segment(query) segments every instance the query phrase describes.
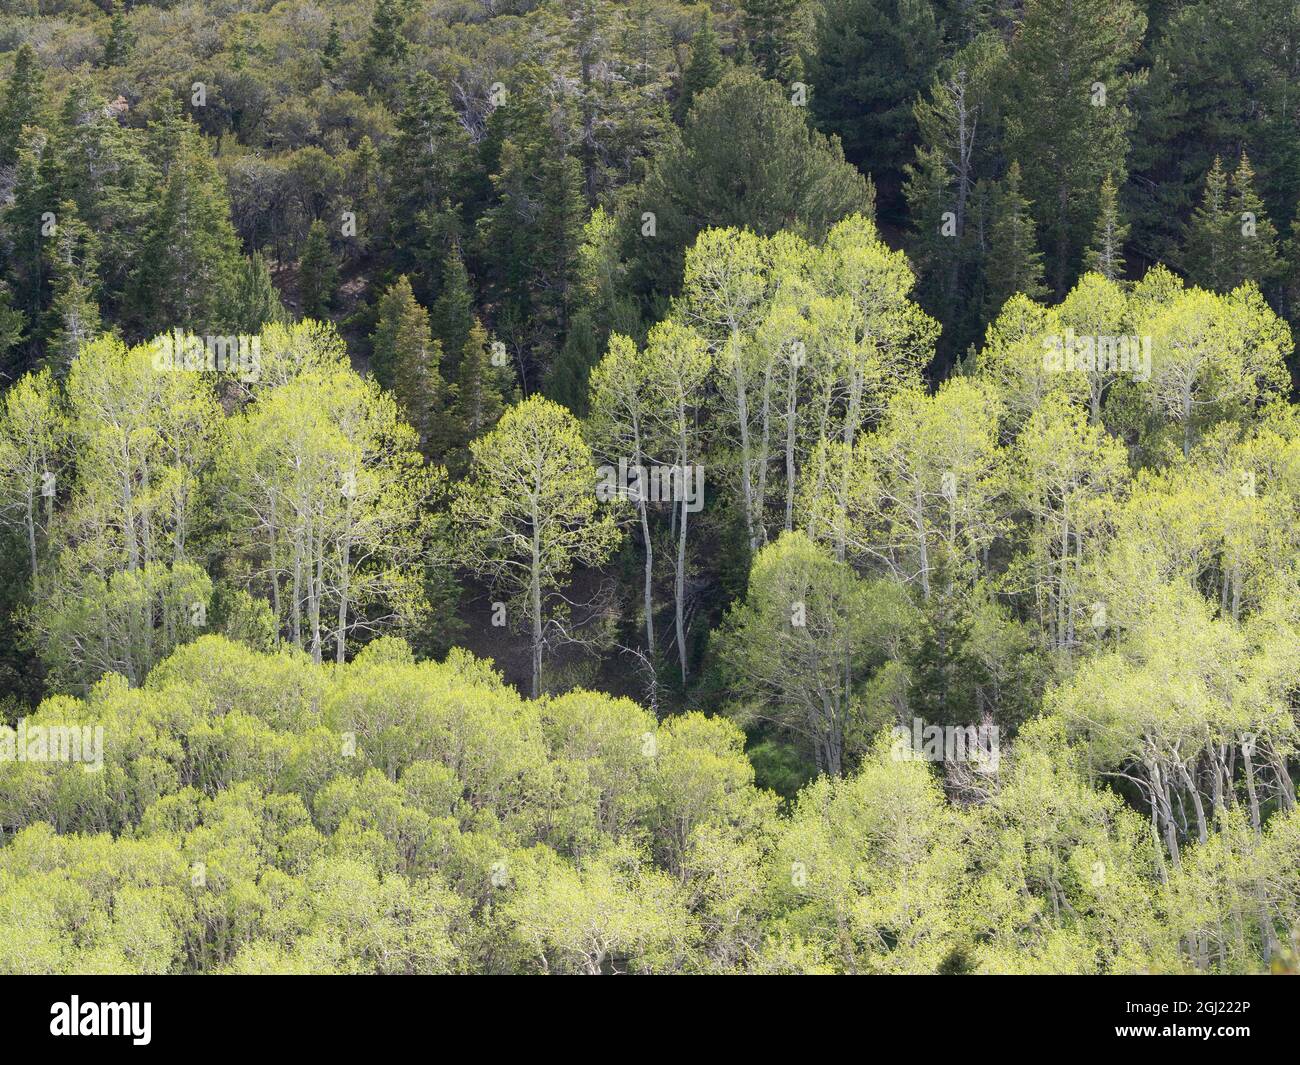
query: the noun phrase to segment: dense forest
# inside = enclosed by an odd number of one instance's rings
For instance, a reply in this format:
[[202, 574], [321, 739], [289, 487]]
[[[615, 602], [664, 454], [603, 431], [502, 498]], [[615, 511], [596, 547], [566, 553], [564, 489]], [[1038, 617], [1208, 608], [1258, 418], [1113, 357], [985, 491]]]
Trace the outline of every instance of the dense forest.
[[1293, 328], [1300, 320], [1300, 7], [1291, 0], [274, 0], [0, 0], [0, 973], [1251, 973], [1300, 970], [1300, 429]]

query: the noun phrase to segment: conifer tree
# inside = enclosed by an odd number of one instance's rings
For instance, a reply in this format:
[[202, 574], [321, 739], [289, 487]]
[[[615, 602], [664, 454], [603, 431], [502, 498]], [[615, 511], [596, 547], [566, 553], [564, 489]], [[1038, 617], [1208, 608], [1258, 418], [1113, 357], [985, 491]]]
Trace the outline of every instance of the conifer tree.
[[225, 183], [215, 166], [206, 140], [190, 120], [173, 113], [151, 126], [152, 149], [162, 172], [148, 213], [142, 260], [135, 278], [135, 296], [146, 333], [160, 333], [178, 328], [198, 333], [226, 333], [240, 263], [239, 242], [232, 225]]
[[342, 44], [337, 19], [331, 18], [327, 37], [321, 53], [321, 65], [323, 73], [327, 75], [331, 74], [337, 67], [342, 55]]
[[135, 37], [126, 13], [120, 0], [114, 0], [110, 22], [109, 35], [105, 44], [104, 64], [109, 68], [123, 66], [128, 60], [135, 42]]
[[1183, 268], [1192, 283], [1211, 290], [1222, 291], [1230, 287], [1234, 272], [1234, 227], [1228, 180], [1220, 159], [1217, 155], [1206, 177], [1203, 194], [1189, 221], [1184, 242]]
[[430, 323], [433, 336], [439, 341], [445, 356], [450, 362], [447, 368], [449, 378], [456, 375], [460, 355], [464, 350], [474, 323], [474, 302], [467, 270], [457, 241], [453, 241], [443, 261], [441, 272], [441, 289], [430, 310]]
[[802, 54], [807, 44], [810, 12], [807, 0], [742, 0], [742, 19], [750, 51], [760, 71], [765, 78], [787, 82], [798, 80], [803, 74]]
[[302, 317], [324, 319], [335, 298], [338, 268], [324, 223], [318, 219], [311, 224], [303, 248], [299, 265], [299, 291]]
[[490, 355], [488, 336], [481, 323], [475, 318], [461, 356], [451, 413], [458, 449], [449, 463], [453, 472], [463, 472], [469, 461], [469, 444], [491, 430], [500, 418], [510, 394], [510, 368], [494, 366]]
[[431, 456], [441, 455], [447, 444], [443, 415], [443, 383], [440, 370], [442, 351], [441, 344], [431, 336], [428, 313], [416, 300], [408, 278], [402, 274], [379, 301], [377, 327], [373, 336], [372, 369], [380, 384], [394, 393], [406, 419], [418, 433], [422, 451]]
[[258, 251], [244, 259], [237, 276], [232, 325], [236, 332], [243, 334], [259, 333], [264, 325], [286, 321], [288, 316], [272, 280], [270, 269], [264, 257]]
[[691, 42], [689, 60], [682, 76], [681, 93], [675, 105], [675, 117], [679, 123], [684, 121], [697, 97], [720, 82], [726, 69], [722, 56], [717, 35], [713, 28], [711, 8], [705, 6], [700, 26]]
[[1126, 100], [1133, 76], [1125, 70], [1141, 45], [1147, 18], [1131, 0], [1026, 0], [1021, 20], [1009, 50], [1006, 154], [1023, 166], [1025, 194], [1036, 204], [1052, 287], [1062, 296], [1079, 265], [1098, 213], [1097, 198], [1104, 178], [1109, 172], [1122, 185], [1131, 116]]
[[390, 253], [394, 270], [418, 276], [429, 272], [429, 247], [426, 239], [431, 229], [438, 238], [443, 227], [432, 225], [430, 216], [452, 211], [472, 175], [468, 137], [453, 111], [442, 84], [422, 70], [410, 78], [396, 122], [397, 129], [384, 148], [383, 160], [387, 181], [384, 207], [388, 217]]
[[39, 125], [44, 102], [44, 75], [34, 49], [25, 41], [16, 51], [13, 70], [0, 103], [0, 166], [12, 165], [17, 161], [22, 128], [26, 125]]
[[1017, 162], [1012, 162], [1007, 175], [996, 194], [993, 217], [989, 232], [989, 249], [986, 272], [986, 316], [992, 318], [1009, 297], [1017, 293], [1022, 293], [1032, 299], [1042, 299], [1047, 293], [1043, 280], [1043, 256], [1038, 247], [1030, 201], [1021, 193], [1021, 171]]
[[1124, 271], [1124, 246], [1130, 227], [1122, 222], [1119, 210], [1117, 191], [1111, 176], [1107, 175], [1101, 187], [1099, 198], [1099, 209], [1092, 241], [1085, 253], [1085, 269], [1097, 272], [1112, 281], [1121, 279]]
[[64, 376], [83, 343], [93, 338], [100, 330], [100, 309], [96, 298], [98, 287], [98, 239], [78, 216], [75, 203], [66, 200], [60, 203], [57, 235], [47, 248], [52, 274], [53, 298], [47, 330], [46, 361], [58, 377]]
[[1267, 288], [1281, 275], [1283, 268], [1278, 252], [1278, 237], [1276, 228], [1267, 216], [1266, 208], [1255, 187], [1255, 174], [1247, 155], [1243, 150], [1232, 179], [1232, 209], [1237, 227], [1232, 284], [1234, 288], [1244, 281], [1255, 281], [1263, 288]]
[[409, 44], [403, 32], [405, 19], [400, 0], [377, 0], [368, 34], [366, 54], [363, 63], [363, 74], [366, 85], [386, 94], [391, 91], [405, 66], [409, 53]]

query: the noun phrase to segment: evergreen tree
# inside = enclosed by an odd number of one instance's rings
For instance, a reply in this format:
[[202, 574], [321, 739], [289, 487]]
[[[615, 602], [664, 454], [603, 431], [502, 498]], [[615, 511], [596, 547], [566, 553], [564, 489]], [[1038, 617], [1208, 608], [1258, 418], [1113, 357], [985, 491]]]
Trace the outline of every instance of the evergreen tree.
[[1122, 185], [1131, 115], [1126, 102], [1132, 77], [1125, 71], [1141, 44], [1147, 19], [1130, 0], [1026, 0], [1022, 21], [1009, 48], [1006, 154], [1022, 163], [1026, 194], [1038, 206], [1052, 287], [1062, 296], [1079, 265], [1098, 213], [1097, 197], [1107, 173]]
[[124, 65], [128, 60], [135, 43], [135, 35], [129, 23], [127, 14], [120, 0], [114, 0], [110, 20], [109, 35], [105, 44], [104, 65], [111, 68]]
[[299, 266], [299, 292], [302, 318], [325, 319], [334, 300], [337, 284], [338, 267], [324, 223], [318, 219], [311, 224], [302, 250]]
[[[571, 121], [564, 109], [553, 117], [548, 97], [540, 91], [516, 89], [509, 113], [498, 166], [492, 177], [494, 201], [479, 222], [481, 246], [486, 265], [489, 297], [498, 305], [497, 332], [527, 356], [521, 369], [526, 379], [543, 378], [567, 329], [568, 316], [576, 295], [583, 227], [587, 214], [579, 162], [567, 153], [553, 126]], [[520, 71], [522, 83], [539, 87], [544, 77], [539, 70]]]
[[71, 200], [60, 202], [57, 235], [48, 246], [53, 288], [53, 299], [46, 331], [46, 362], [58, 377], [63, 377], [84, 343], [92, 339], [100, 330], [100, 312], [96, 297], [98, 286], [97, 268], [99, 240], [78, 216], [76, 206]]
[[372, 338], [372, 371], [380, 384], [394, 393], [407, 421], [419, 434], [421, 450], [431, 457], [441, 455], [448, 442], [443, 416], [443, 382], [440, 371], [442, 352], [441, 344], [431, 336], [428, 313], [415, 298], [409, 280], [403, 274], [379, 301], [377, 326]]
[[288, 316], [272, 280], [270, 269], [264, 257], [257, 251], [244, 259], [237, 278], [232, 319], [232, 326], [238, 334], [255, 334], [260, 332], [265, 325], [286, 322]]
[[510, 367], [493, 365], [489, 350], [488, 335], [480, 322], [475, 318], [461, 355], [450, 419], [454, 429], [457, 449], [449, 459], [449, 466], [454, 474], [463, 474], [469, 462], [469, 445], [494, 427], [504, 410], [510, 391]]
[[940, 38], [933, 5], [912, 0], [830, 0], [818, 8], [808, 76], [813, 89], [809, 103], [819, 130], [841, 138], [846, 158], [871, 175], [889, 199], [882, 206], [895, 207], [902, 168], [916, 141], [917, 129], [912, 110], [917, 99], [931, 83], [940, 54]]
[[[430, 321], [433, 337], [440, 342], [442, 350], [449, 359], [457, 361], [467, 342], [474, 323], [474, 302], [467, 270], [460, 251], [459, 242], [453, 241], [443, 262], [441, 273], [441, 290], [430, 311]], [[457, 367], [454, 362], [447, 367], [449, 378], [456, 375]]]
[[0, 280], [0, 372], [4, 372], [7, 377], [16, 377], [15, 373], [10, 372], [10, 353], [19, 345], [26, 327], [27, 317], [19, 310], [13, 306], [13, 299], [9, 286]]
[[225, 183], [217, 171], [205, 139], [191, 121], [173, 114], [150, 126], [152, 147], [161, 172], [145, 224], [143, 257], [135, 276], [134, 299], [145, 334], [181, 329], [197, 333], [226, 333], [241, 259], [238, 240], [231, 222]]
[[57, 137], [61, 198], [75, 202], [79, 216], [107, 252], [101, 256], [101, 305], [108, 318], [132, 317], [134, 309], [130, 304], [132, 273], [141, 266], [151, 214], [154, 210], [158, 176], [142, 148], [143, 131], [122, 126], [108, 113], [101, 95], [91, 82], [80, 78], [71, 86], [62, 106]]
[[691, 42], [689, 60], [682, 76], [681, 92], [675, 105], [675, 116], [679, 124], [685, 120], [695, 99], [701, 94], [716, 85], [722, 78], [726, 70], [717, 35], [713, 28], [711, 9], [705, 6], [700, 26]]
[[1129, 234], [1129, 226], [1122, 222], [1119, 210], [1117, 190], [1111, 176], [1107, 175], [1101, 187], [1099, 198], [1099, 209], [1092, 241], [1085, 253], [1085, 266], [1087, 270], [1094, 271], [1113, 281], [1122, 279], [1124, 268], [1124, 246]]
[[46, 254], [46, 242], [57, 233], [57, 206], [61, 176], [49, 133], [38, 127], [27, 127], [20, 141], [13, 190], [13, 201], [3, 213], [4, 228], [8, 241], [6, 262], [15, 308], [23, 314], [30, 327], [25, 353], [33, 354], [30, 342], [35, 339], [49, 304], [49, 258]]
[[625, 198], [620, 218], [622, 256], [629, 264], [629, 284], [648, 309], [662, 310], [662, 303], [680, 286], [686, 249], [705, 226], [748, 228], [764, 236], [786, 228], [818, 239], [838, 220], [857, 212], [874, 213], [874, 187], [844, 159], [838, 142], [809, 129], [805, 108], [792, 106], [784, 90], [746, 70], [735, 70], [697, 100], [679, 138], [669, 141], [653, 160], [644, 184]]
[[1233, 288], [1244, 281], [1253, 280], [1266, 290], [1277, 280], [1284, 269], [1279, 257], [1277, 230], [1267, 216], [1266, 208], [1255, 187], [1255, 173], [1244, 150], [1232, 177], [1232, 209], [1237, 227], [1234, 243]]
[[[436, 215], [452, 212], [472, 171], [468, 137], [452, 109], [443, 86], [426, 72], [420, 71], [410, 81], [396, 122], [397, 130], [385, 147], [383, 160], [387, 183], [385, 207], [389, 226], [389, 252], [394, 270], [418, 277], [427, 274], [430, 260], [429, 233], [445, 233], [446, 225], [438, 225]], [[439, 244], [436, 261], [440, 260], [444, 245]]]
[[364, 84], [387, 95], [398, 82], [409, 56], [409, 43], [404, 34], [405, 14], [402, 8], [402, 0], [377, 0], [368, 34], [366, 54], [363, 63]]
[[802, 55], [808, 44], [810, 7], [808, 0], [742, 0], [742, 18], [749, 49], [763, 77], [788, 83], [800, 79], [803, 74]]
[[568, 334], [547, 379], [546, 395], [581, 418], [586, 416], [588, 404], [588, 378], [593, 367], [600, 361], [601, 351], [591, 310], [583, 306], [574, 314]]
[[1222, 290], [1229, 286], [1233, 271], [1233, 224], [1227, 176], [1217, 155], [1206, 177], [1202, 197], [1188, 224], [1182, 258], [1183, 269], [1194, 283], [1213, 290]]
[[1021, 170], [1017, 162], [1012, 162], [1007, 175], [996, 193], [990, 230], [986, 274], [986, 318], [992, 319], [1011, 295], [1022, 293], [1032, 299], [1041, 299], [1048, 293], [1043, 281], [1043, 256], [1038, 247], [1030, 201], [1021, 192]]
[[337, 19], [331, 18], [327, 37], [321, 53], [321, 66], [324, 74], [329, 75], [336, 69], [342, 56], [342, 44]]
[[22, 43], [15, 52], [14, 67], [5, 89], [3, 100], [0, 104], [0, 166], [12, 165], [17, 162], [22, 128], [26, 125], [39, 125], [45, 101], [44, 76], [34, 49], [28, 43]]

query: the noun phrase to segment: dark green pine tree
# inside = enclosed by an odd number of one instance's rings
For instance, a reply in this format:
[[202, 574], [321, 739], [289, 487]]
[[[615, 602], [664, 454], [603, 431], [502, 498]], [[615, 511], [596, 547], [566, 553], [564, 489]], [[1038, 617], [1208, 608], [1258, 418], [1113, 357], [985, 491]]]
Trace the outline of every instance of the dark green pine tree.
[[242, 260], [237, 236], [231, 222], [225, 183], [216, 169], [207, 140], [189, 119], [171, 110], [150, 126], [151, 151], [161, 173], [152, 191], [141, 262], [134, 279], [133, 305], [147, 335], [180, 329], [198, 333], [225, 334], [229, 330], [234, 291]]
[[286, 321], [288, 316], [273, 282], [269, 266], [263, 256], [257, 251], [243, 260], [237, 279], [232, 317], [232, 327], [238, 334], [256, 334], [267, 324]]
[[126, 12], [120, 0], [114, 0], [109, 28], [109, 35], [105, 44], [104, 65], [109, 68], [123, 66], [129, 59], [135, 43], [135, 37]]
[[807, 48], [809, 33], [810, 5], [807, 0], [742, 0], [742, 20], [749, 48], [761, 74], [766, 78], [789, 82], [800, 79], [803, 75], [802, 55]]
[[1133, 77], [1127, 70], [1141, 46], [1147, 18], [1132, 0], [1025, 0], [1022, 18], [1008, 50], [1008, 68], [1005, 78], [1005, 157], [1021, 162], [1026, 195], [1035, 203], [1047, 257], [1048, 275], [1057, 295], [1063, 297], [1080, 265], [1098, 213], [1097, 196], [1107, 173], [1123, 184], [1131, 118], [1127, 100]]
[[720, 82], [726, 71], [718, 37], [713, 27], [711, 10], [705, 6], [700, 26], [691, 42], [689, 60], [683, 73], [680, 95], [674, 106], [674, 116], [679, 124], [684, 122], [695, 99], [700, 95]]
[[[918, 135], [912, 111], [916, 99], [930, 86], [940, 54], [941, 39], [933, 5], [904, 0], [829, 0], [819, 8], [814, 31], [815, 46], [809, 59], [808, 80], [814, 89], [809, 103], [819, 130], [840, 136], [846, 157], [863, 171], [869, 170], [883, 192], [898, 189], [904, 161], [910, 158]], [[896, 205], [884, 200], [882, 209]]]
[[324, 223], [319, 219], [312, 222], [303, 246], [299, 266], [299, 294], [302, 317], [325, 320], [334, 301], [338, 277], [338, 267]]
[[1099, 209], [1091, 243], [1085, 251], [1085, 269], [1096, 272], [1113, 281], [1122, 279], [1125, 265], [1124, 250], [1130, 227], [1122, 221], [1118, 203], [1117, 188], [1108, 174], [1101, 187], [1099, 198]]
[[0, 280], [0, 372], [11, 378], [18, 376], [11, 366], [10, 356], [19, 346], [22, 340], [27, 320], [25, 315], [13, 305], [12, 294], [7, 284]]
[[100, 330], [100, 309], [97, 300], [99, 239], [78, 216], [76, 204], [69, 199], [59, 203], [57, 234], [47, 245], [52, 280], [53, 298], [45, 329], [45, 361], [57, 376], [63, 376], [78, 353], [82, 344], [94, 338]]
[[493, 365], [489, 349], [488, 336], [481, 323], [475, 319], [461, 355], [450, 418], [455, 436], [453, 449], [448, 458], [448, 469], [454, 475], [463, 476], [469, 466], [469, 444], [493, 428], [503, 412], [512, 389], [510, 367]]
[[57, 142], [61, 173], [60, 196], [75, 202], [80, 217], [109, 253], [101, 256], [100, 303], [107, 319], [131, 318], [129, 303], [132, 274], [144, 260], [143, 246], [153, 208], [158, 176], [142, 151], [143, 131], [123, 126], [105, 110], [104, 99], [89, 81], [77, 80], [69, 90], [62, 106]]
[[396, 131], [383, 152], [384, 171], [388, 180], [385, 209], [388, 219], [390, 270], [419, 277], [428, 273], [430, 264], [441, 260], [444, 244], [439, 246], [436, 260], [430, 258], [429, 236], [440, 239], [453, 224], [431, 225], [431, 214], [451, 215], [472, 172], [469, 138], [456, 116], [442, 84], [422, 70], [410, 80], [396, 123]]
[[1018, 162], [1013, 161], [995, 198], [989, 234], [985, 278], [986, 319], [991, 320], [1012, 295], [1020, 292], [1035, 300], [1043, 299], [1048, 291], [1043, 282], [1043, 256], [1038, 246], [1030, 202], [1021, 192], [1021, 174]]
[[1231, 284], [1234, 288], [1245, 280], [1253, 280], [1266, 290], [1270, 290], [1285, 270], [1278, 252], [1278, 236], [1276, 228], [1267, 216], [1265, 204], [1255, 188], [1255, 174], [1247, 154], [1243, 151], [1233, 175], [1231, 202], [1237, 228], [1233, 246], [1233, 276]]
[[874, 189], [870, 181], [845, 160], [838, 143], [809, 128], [806, 108], [792, 106], [787, 92], [778, 85], [760, 78], [751, 70], [731, 70], [720, 83], [697, 99], [679, 138], [672, 138], [654, 157], [643, 185], [625, 194], [619, 218], [621, 255], [629, 265], [629, 285], [647, 314], [657, 318], [681, 282], [685, 252], [703, 227], [748, 227], [765, 236], [782, 229], [799, 228], [818, 240], [833, 223], [856, 212], [874, 214]]
[[1234, 251], [1236, 225], [1233, 217], [1227, 178], [1220, 159], [1216, 156], [1206, 178], [1201, 200], [1188, 223], [1182, 253], [1182, 269], [1193, 283], [1212, 290], [1223, 291], [1229, 289], [1234, 276]]
[[441, 344], [431, 336], [428, 313], [416, 300], [408, 278], [403, 274], [379, 301], [377, 326], [372, 338], [371, 370], [380, 384], [393, 392], [407, 420], [419, 433], [422, 450], [431, 458], [441, 457], [450, 442], [443, 415], [444, 406], [443, 381], [439, 368], [442, 356]]
[[62, 181], [62, 173], [51, 136], [42, 128], [28, 126], [20, 139], [13, 188], [13, 200], [0, 217], [0, 227], [8, 241], [5, 265], [15, 308], [23, 314], [28, 325], [28, 334], [23, 345], [11, 356], [11, 362], [25, 370], [32, 367], [39, 353], [37, 346], [50, 302], [50, 261], [46, 253], [48, 242], [57, 235], [57, 209]]
[[326, 40], [321, 53], [321, 64], [322, 72], [326, 75], [332, 74], [337, 68], [342, 56], [342, 43], [337, 18], [331, 18]]
[[441, 290], [430, 311], [431, 334], [440, 342], [445, 357], [453, 364], [446, 366], [448, 379], [454, 378], [458, 368], [457, 364], [474, 323], [474, 300], [468, 273], [457, 241], [453, 240], [444, 259], [441, 270]]
[[45, 101], [43, 73], [34, 49], [28, 43], [22, 43], [15, 54], [14, 67], [0, 103], [0, 166], [11, 166], [17, 161], [22, 128], [26, 125], [40, 125]]
[[398, 86], [409, 55], [409, 43], [403, 32], [406, 19], [401, 0], [377, 0], [368, 34], [367, 47], [362, 66], [362, 73], [366, 87], [370, 87], [387, 96]]
[[583, 307], [574, 313], [566, 339], [547, 378], [546, 389], [547, 397], [565, 406], [579, 417], [585, 417], [588, 410], [588, 382], [591, 370], [599, 361], [601, 356], [596, 327], [591, 309]]
[[[517, 87], [513, 92], [497, 170], [492, 176], [494, 199], [479, 223], [482, 259], [486, 267], [487, 297], [497, 305], [496, 330], [517, 348], [528, 353], [523, 372], [528, 379], [542, 380], [567, 330], [568, 317], [576, 294], [583, 223], [587, 216], [580, 166], [554, 132], [550, 98], [544, 93]], [[542, 85], [546, 78], [539, 69], [518, 72], [522, 85]], [[554, 117], [554, 125], [570, 124], [571, 116], [563, 112]]]

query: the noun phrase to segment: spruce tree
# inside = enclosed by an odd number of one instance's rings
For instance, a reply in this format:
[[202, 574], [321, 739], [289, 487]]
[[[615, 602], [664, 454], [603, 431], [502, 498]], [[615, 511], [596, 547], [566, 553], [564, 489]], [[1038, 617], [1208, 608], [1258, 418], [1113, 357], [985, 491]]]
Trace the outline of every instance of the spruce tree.
[[105, 44], [104, 65], [111, 68], [124, 65], [128, 60], [135, 42], [135, 38], [126, 13], [120, 0], [114, 0], [110, 20], [109, 35]]
[[450, 212], [458, 201], [472, 171], [468, 137], [452, 109], [443, 85], [423, 70], [410, 79], [396, 123], [397, 129], [385, 147], [383, 160], [387, 181], [385, 209], [388, 217], [391, 266], [394, 271], [419, 276], [428, 272], [430, 228], [430, 213]]
[[697, 97], [720, 82], [726, 69], [721, 52], [717, 35], [713, 28], [711, 10], [705, 6], [700, 26], [691, 42], [689, 61], [683, 73], [680, 96], [676, 102], [674, 114], [679, 123], [683, 122], [689, 113], [692, 104]]
[[1266, 208], [1255, 187], [1255, 174], [1247, 155], [1243, 150], [1232, 179], [1232, 210], [1236, 226], [1231, 287], [1235, 287], [1244, 281], [1251, 280], [1268, 289], [1282, 274], [1283, 266], [1278, 253], [1278, 236], [1276, 228], [1267, 216]]
[[377, 0], [368, 34], [367, 49], [363, 63], [363, 75], [366, 85], [384, 94], [391, 92], [406, 64], [409, 52], [409, 44], [403, 32], [405, 17], [402, 7], [402, 0]]
[[446, 357], [455, 362], [447, 367], [448, 378], [454, 378], [457, 371], [456, 363], [467, 342], [474, 323], [474, 301], [467, 270], [457, 241], [453, 241], [442, 264], [441, 275], [441, 290], [430, 311], [431, 328], [434, 338], [438, 340]]
[[326, 318], [335, 296], [338, 268], [324, 223], [318, 219], [311, 224], [302, 251], [299, 266], [299, 293], [302, 317], [320, 319]]
[[19, 46], [15, 55], [14, 66], [0, 104], [0, 166], [13, 165], [17, 160], [22, 127], [26, 125], [39, 125], [45, 101], [44, 76], [34, 49], [26, 42]]
[[173, 113], [150, 126], [151, 146], [162, 172], [148, 213], [142, 260], [135, 278], [134, 306], [139, 307], [145, 333], [161, 333], [177, 328], [198, 333], [227, 333], [236, 279], [242, 262], [238, 239], [232, 226], [225, 182], [216, 169], [206, 140], [192, 122]]
[[1038, 247], [1030, 201], [1021, 192], [1021, 172], [1018, 162], [1013, 161], [1006, 177], [996, 195], [992, 221], [989, 231], [989, 248], [986, 272], [986, 318], [992, 319], [1008, 298], [1017, 293], [1022, 293], [1033, 299], [1041, 299], [1048, 293], [1043, 281], [1043, 256]]
[[763, 77], [788, 83], [803, 77], [802, 55], [808, 44], [810, 9], [809, 0], [742, 0], [742, 20], [750, 51]]
[[494, 427], [504, 410], [510, 389], [510, 368], [494, 366], [490, 355], [488, 336], [481, 323], [475, 318], [461, 356], [450, 419], [454, 427], [456, 449], [449, 458], [449, 468], [453, 474], [463, 474], [469, 459], [468, 445]]
[[265, 325], [285, 321], [288, 316], [273, 282], [268, 264], [260, 252], [256, 252], [245, 258], [238, 273], [235, 293], [232, 326], [238, 334], [254, 334], [260, 332]]
[[324, 74], [331, 74], [337, 67], [342, 55], [342, 44], [337, 19], [331, 17], [326, 41], [322, 49], [321, 58], [321, 67]]
[[813, 88], [809, 103], [819, 130], [840, 136], [846, 157], [861, 169], [868, 170], [882, 187], [897, 188], [904, 161], [909, 158], [918, 135], [912, 107], [932, 82], [942, 48], [934, 5], [906, 0], [828, 0], [820, 6], [816, 21], [807, 77]]
[[1222, 291], [1230, 287], [1234, 274], [1234, 249], [1236, 228], [1234, 224], [1227, 176], [1217, 155], [1206, 177], [1202, 196], [1188, 223], [1182, 255], [1182, 266], [1189, 279], [1195, 284], [1211, 290]]
[[568, 334], [547, 379], [545, 395], [567, 408], [578, 417], [586, 417], [588, 404], [588, 380], [591, 370], [600, 361], [601, 353], [598, 343], [596, 328], [591, 310], [583, 306], [574, 314]]
[[394, 393], [407, 421], [419, 433], [421, 448], [430, 457], [441, 455], [448, 442], [443, 416], [443, 383], [439, 367], [442, 355], [441, 344], [431, 336], [428, 313], [416, 300], [408, 278], [402, 274], [381, 298], [378, 308], [378, 322], [372, 338], [372, 371], [380, 384]]
[[13, 305], [13, 297], [8, 285], [0, 280], [0, 373], [11, 379], [20, 375], [11, 367], [10, 354], [20, 345], [26, 326], [27, 320], [25, 315]]
[[497, 305], [496, 330], [530, 356], [523, 370], [529, 380], [543, 377], [567, 329], [567, 319], [576, 297], [583, 224], [587, 216], [579, 162], [571, 156], [553, 127], [572, 121], [566, 109], [553, 116], [549, 97], [539, 89], [546, 76], [538, 69], [518, 72], [521, 83], [538, 89], [516, 89], [511, 103], [497, 170], [493, 174], [493, 202], [478, 224], [487, 272], [487, 297]]
[[1097, 272], [1112, 281], [1121, 279], [1124, 271], [1124, 246], [1130, 227], [1122, 222], [1119, 210], [1117, 190], [1111, 176], [1107, 175], [1100, 189], [1098, 214], [1092, 240], [1085, 254], [1085, 269]]
[[96, 296], [98, 288], [98, 238], [78, 216], [76, 205], [69, 199], [59, 204], [57, 235], [47, 248], [52, 277], [53, 295], [46, 331], [46, 362], [58, 377], [64, 376], [83, 343], [92, 339], [100, 330], [100, 311]]
[[[20, 141], [11, 203], [3, 212], [3, 226], [8, 242], [6, 265], [15, 307], [25, 316], [30, 328], [29, 342], [37, 335], [49, 304], [49, 260], [46, 254], [46, 242], [57, 233], [57, 205], [61, 180], [60, 170], [50, 135], [40, 127], [27, 127]], [[30, 344], [24, 348], [30, 354]]]
[[1108, 172], [1122, 185], [1131, 116], [1126, 100], [1133, 77], [1127, 69], [1141, 46], [1147, 18], [1131, 0], [1025, 0], [1022, 17], [1008, 51], [1005, 153], [1022, 165], [1025, 193], [1036, 204], [1053, 288], [1062, 297], [1080, 263], [1098, 213], [1097, 196]]

